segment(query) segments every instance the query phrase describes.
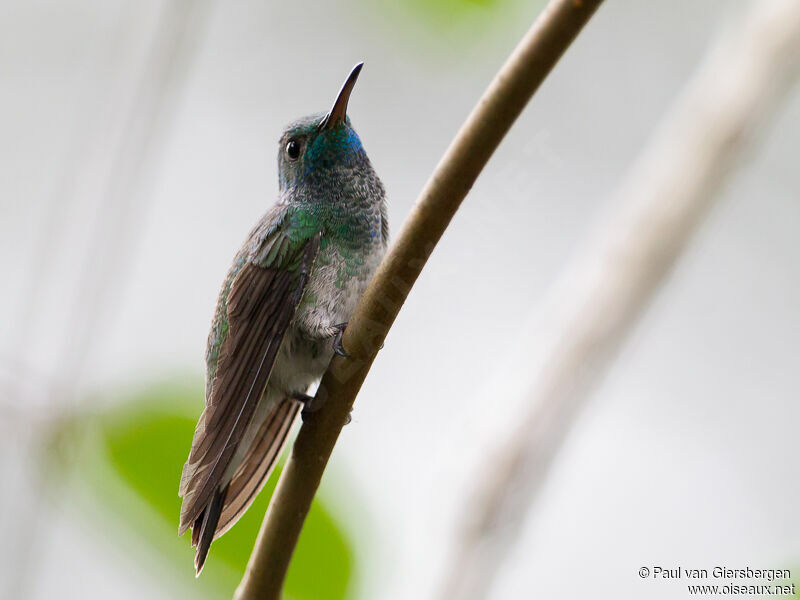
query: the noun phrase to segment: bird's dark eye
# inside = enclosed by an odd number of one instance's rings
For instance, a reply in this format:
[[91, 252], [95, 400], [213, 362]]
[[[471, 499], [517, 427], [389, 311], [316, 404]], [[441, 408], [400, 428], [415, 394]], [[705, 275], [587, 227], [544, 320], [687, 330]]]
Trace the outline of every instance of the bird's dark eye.
[[297, 140], [293, 139], [288, 142], [286, 148], [286, 153], [290, 160], [296, 160], [300, 156], [301, 148], [301, 143]]

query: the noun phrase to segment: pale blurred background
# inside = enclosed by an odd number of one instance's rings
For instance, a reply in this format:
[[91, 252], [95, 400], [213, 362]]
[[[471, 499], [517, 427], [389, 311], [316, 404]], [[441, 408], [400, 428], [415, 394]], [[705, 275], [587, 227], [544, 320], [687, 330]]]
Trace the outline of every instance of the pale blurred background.
[[[300, 2], [109, 0], [6, 0], [0, 4], [0, 314], [0, 598], [229, 598], [263, 512], [251, 515], [224, 574], [214, 545], [207, 574], [194, 581], [188, 539], [175, 540], [179, 465], [160, 461], [158, 434], [129, 433], [125, 416], [143, 406], [182, 415], [181, 436], [200, 411], [205, 340], [220, 283], [236, 248], [276, 195], [276, 142], [284, 124], [299, 116], [327, 109], [349, 68], [360, 59], [366, 64], [350, 104], [350, 116], [389, 192], [391, 221], [395, 232], [456, 130], [492, 76], [541, 8], [542, 2], [482, 0]], [[640, 566], [791, 568], [800, 573], [800, 455], [796, 439], [800, 415], [800, 170], [800, 95], [794, 94], [726, 191], [569, 437], [491, 598], [681, 598], [682, 584], [639, 579]], [[338, 598], [430, 598], [450, 550], [453, 528], [489, 433], [512, 415], [519, 400], [490, 393], [509, 355], [525, 345], [518, 332], [591, 226], [607, 199], [724, 22], [749, 5], [745, 0], [606, 1], [538, 93], [481, 176], [414, 289], [362, 390], [324, 482], [323, 504], [349, 558]], [[323, 543], [308, 577], [338, 577]], [[163, 429], [180, 456], [189, 442]], [[293, 598], [318, 598], [299, 584]], [[125, 460], [112, 450], [130, 442]], [[158, 493], [172, 503], [156, 509]]]

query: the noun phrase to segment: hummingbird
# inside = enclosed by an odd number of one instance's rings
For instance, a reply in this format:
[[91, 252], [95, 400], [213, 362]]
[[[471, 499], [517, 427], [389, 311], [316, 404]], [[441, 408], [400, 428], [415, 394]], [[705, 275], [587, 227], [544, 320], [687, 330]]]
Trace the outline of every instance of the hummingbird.
[[346, 356], [341, 334], [385, 252], [389, 236], [385, 191], [347, 114], [348, 100], [364, 63], [359, 63], [350, 71], [329, 112], [306, 116], [285, 127], [278, 144], [278, 200], [254, 227], [238, 251], [222, 285], [207, 342], [205, 406], [197, 424], [188, 458], [183, 468], [179, 490], [181, 501], [179, 536], [191, 528], [197, 576], [202, 571], [212, 542], [227, 531], [244, 513], [267, 481], [299, 412], [317, 409], [309, 392], [319, 382], [335, 352]]

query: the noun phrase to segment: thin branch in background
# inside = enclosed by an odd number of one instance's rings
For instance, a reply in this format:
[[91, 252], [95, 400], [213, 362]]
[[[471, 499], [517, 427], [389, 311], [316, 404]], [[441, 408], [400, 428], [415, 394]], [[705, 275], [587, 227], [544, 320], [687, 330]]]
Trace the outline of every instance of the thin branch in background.
[[[126, 115], [120, 144], [114, 151], [114, 157], [104, 182], [104, 195], [98, 211], [86, 257], [76, 283], [77, 295], [71, 307], [69, 331], [57, 362], [58, 371], [43, 392], [50, 406], [50, 418], [76, 409], [76, 396], [79, 382], [91, 357], [94, 341], [121, 295], [130, 261], [135, 251], [137, 238], [149, 204], [143, 196], [143, 184], [152, 168], [154, 151], [167, 129], [179, 96], [177, 92], [183, 82], [187, 63], [192, 57], [213, 0], [183, 0], [163, 4], [154, 35], [134, 92], [135, 99]], [[34, 481], [34, 497], [16, 512], [15, 531], [8, 536], [17, 548], [12, 574], [3, 584], [8, 598], [26, 598], [35, 595], [34, 559], [44, 525], [43, 481]], [[49, 432], [40, 426], [34, 431], [28, 445], [34, 454], [41, 449], [43, 435]], [[61, 481], [51, 477], [46, 483], [51, 486], [63, 486], [69, 470], [61, 470]]]
[[532, 361], [531, 350], [518, 358], [519, 373], [534, 373], [533, 378], [521, 383], [518, 397], [525, 398], [529, 413], [521, 415], [518, 426], [474, 479], [479, 487], [466, 507], [467, 523], [447, 571], [441, 599], [476, 600], [485, 598], [520, 534], [527, 511], [545, 480], [552, 461], [582, 406], [612, 363], [617, 351], [689, 242], [745, 151], [752, 147], [755, 134], [764, 128], [796, 79], [800, 60], [800, 3], [795, 0], [757, 0], [741, 20], [725, 29], [621, 186], [604, 223], [560, 279], [534, 325], [524, 336], [538, 346], [532, 350], [541, 360]]
[[243, 579], [234, 597], [240, 600], [277, 600], [303, 524], [336, 441], [377, 352], [428, 257], [489, 158], [541, 83], [600, 4], [601, 0], [551, 0], [496, 76], [458, 133], [423, 190], [396, 241], [385, 258], [359, 304], [344, 335], [343, 344], [352, 354], [353, 359], [334, 358], [318, 392], [326, 395], [326, 404], [301, 429], [272, 499]]

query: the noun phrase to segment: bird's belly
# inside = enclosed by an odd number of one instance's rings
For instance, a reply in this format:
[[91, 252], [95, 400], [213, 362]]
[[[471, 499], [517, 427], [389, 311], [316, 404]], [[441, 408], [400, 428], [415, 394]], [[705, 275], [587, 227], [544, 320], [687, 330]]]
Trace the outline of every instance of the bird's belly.
[[306, 337], [296, 325], [292, 325], [287, 331], [277, 357], [267, 385], [288, 395], [295, 393], [305, 393], [309, 386], [319, 381], [326, 369], [333, 355], [331, 340], [312, 340]]
[[357, 269], [349, 268], [336, 249], [330, 246], [328, 250], [321, 253], [310, 276], [303, 296], [282, 344], [268, 384], [287, 393], [305, 392], [313, 384], [317, 383], [324, 373], [333, 356], [333, 326], [348, 322], [359, 300], [383, 256], [383, 246], [375, 247], [365, 253]]
[[330, 337], [331, 327], [348, 321], [382, 258], [385, 248], [377, 244], [370, 248], [361, 251], [347, 259], [343, 258], [338, 248], [332, 244], [326, 250], [322, 251], [316, 261], [294, 319], [295, 324], [311, 338]]

